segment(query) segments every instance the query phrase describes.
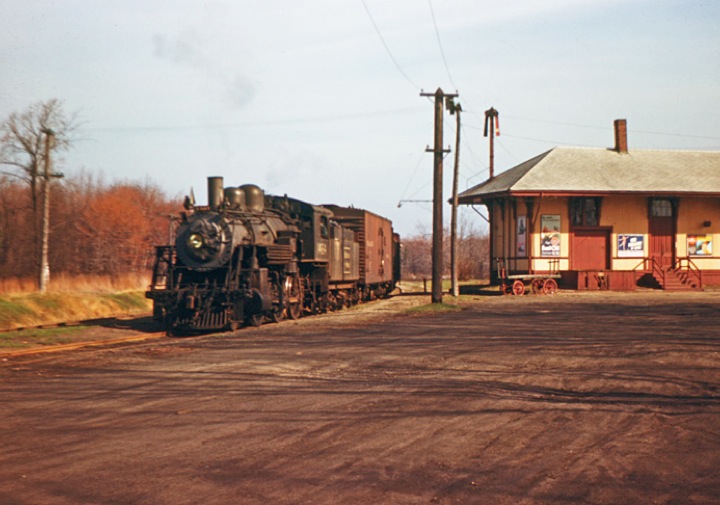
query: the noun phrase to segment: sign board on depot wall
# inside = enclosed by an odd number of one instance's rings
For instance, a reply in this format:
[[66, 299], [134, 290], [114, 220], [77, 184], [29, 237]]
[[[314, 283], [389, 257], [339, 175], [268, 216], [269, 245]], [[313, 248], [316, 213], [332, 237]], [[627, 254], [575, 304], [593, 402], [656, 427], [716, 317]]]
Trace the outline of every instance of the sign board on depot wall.
[[541, 215], [541, 256], [546, 257], [560, 257], [560, 235], [561, 215]]
[[644, 257], [644, 235], [640, 234], [618, 234], [617, 238], [618, 242], [618, 257], [625, 258]]

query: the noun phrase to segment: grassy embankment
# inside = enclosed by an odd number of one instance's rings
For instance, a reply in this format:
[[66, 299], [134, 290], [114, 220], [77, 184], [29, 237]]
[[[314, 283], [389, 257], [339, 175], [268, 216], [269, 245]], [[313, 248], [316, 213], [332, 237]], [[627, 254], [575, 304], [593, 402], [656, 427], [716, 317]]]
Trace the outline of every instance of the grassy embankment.
[[56, 324], [61, 322], [80, 321], [90, 319], [150, 313], [152, 303], [143, 296], [147, 280], [145, 276], [134, 275], [118, 277], [103, 276], [61, 277], [53, 278], [47, 293], [43, 294], [37, 293], [34, 282], [21, 279], [8, 279], [0, 280], [0, 330], [6, 330], [32, 326]]

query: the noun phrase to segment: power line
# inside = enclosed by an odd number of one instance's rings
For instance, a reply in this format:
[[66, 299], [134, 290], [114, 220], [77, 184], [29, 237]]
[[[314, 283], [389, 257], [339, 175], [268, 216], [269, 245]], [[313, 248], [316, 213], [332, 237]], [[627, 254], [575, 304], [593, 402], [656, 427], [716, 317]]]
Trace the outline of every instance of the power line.
[[404, 192], [403, 193], [400, 199], [400, 201], [404, 199], [409, 188], [421, 164], [425, 157], [425, 152], [423, 151], [420, 156], [410, 179], [409, 180]]
[[[484, 165], [484, 160], [479, 156], [475, 153], [471, 147], [471, 143], [470, 143], [466, 140], [462, 143], [462, 145], [472, 156], [478, 162], [482, 165]], [[460, 126], [463, 131], [463, 138], [466, 139], [470, 136], [468, 136], [466, 132], [464, 130], [466, 125], [464, 124]]]
[[390, 57], [396, 67], [407, 81], [416, 89], [416, 90], [421, 88], [411, 80], [401, 67], [390, 50], [382, 35], [365, 1], [366, 0], [361, 0], [363, 5], [378, 36], [386, 51]]
[[431, 0], [428, 0], [428, 3], [438, 44], [447, 75], [451, 84], [456, 90], [458, 89], [454, 82], [450, 72], [443, 47], [441, 41], [439, 31], [437, 25]]
[[579, 144], [574, 144], [566, 142], [561, 142], [554, 140], [541, 139], [529, 137], [520, 136], [504, 133], [503, 132], [503, 136], [511, 138], [514, 138], [523, 140], [556, 145], [561, 145], [575, 147], [586, 147], [585, 145]]
[[695, 135], [691, 135], [672, 133], [656, 132], [650, 131], [636, 130], [630, 129], [629, 132], [632, 133], [669, 136], [700, 139], [720, 141], [720, 137], [715, 137]]
[[[608, 130], [607, 126], [587, 125], [575, 123], [523, 117], [506, 115], [505, 117], [513, 119], [517, 119], [534, 122], [552, 124], [582, 128], [601, 130]], [[651, 131], [628, 129], [628, 133], [636, 133], [652, 135], [672, 136], [676, 137], [701, 139], [708, 140], [720, 140], [720, 137], [716, 137], [699, 135], [694, 135], [674, 133]], [[471, 128], [478, 128], [476, 127], [468, 126]]]
[[516, 157], [504, 144], [500, 138], [497, 139], [499, 144], [505, 151], [510, 157], [516, 160], [516, 162], [520, 162], [519, 158]]
[[322, 116], [273, 120], [231, 123], [184, 125], [131, 126], [92, 127], [78, 128], [77, 131], [98, 132], [152, 132], [192, 130], [208, 130], [242, 128], [252, 128], [272, 126], [288, 126], [300, 124], [330, 122], [351, 119], [409, 113], [419, 111], [414, 107], [408, 107], [381, 111], [375, 111], [343, 114]]
[[[502, 134], [506, 137], [513, 138], [529, 141], [558, 145], [577, 147], [587, 147], [587, 144], [568, 143], [570, 142], [564, 141], [552, 140], [521, 136], [505, 133]], [[673, 136], [680, 137], [695, 138], [709, 140], [715, 140], [720, 141], [720, 138], [701, 136], [688, 135], [653, 132], [645, 132], [634, 130], [627, 130], [632, 133], [638, 133]], [[476, 129], [480, 128], [468, 126], [469, 128]]]
[[544, 119], [539, 119], [508, 115], [503, 116], [510, 119], [516, 119], [534, 122], [553, 124], [593, 129], [603, 130], [607, 130], [607, 126], [586, 125], [575, 123], [556, 121]]

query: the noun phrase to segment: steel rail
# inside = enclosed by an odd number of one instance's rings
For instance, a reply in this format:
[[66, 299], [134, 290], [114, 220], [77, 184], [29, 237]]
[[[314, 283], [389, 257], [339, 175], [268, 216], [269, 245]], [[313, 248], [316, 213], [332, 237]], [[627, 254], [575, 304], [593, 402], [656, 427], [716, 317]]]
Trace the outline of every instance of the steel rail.
[[165, 332], [157, 332], [140, 335], [111, 339], [77, 342], [68, 344], [52, 345], [45, 347], [38, 347], [27, 349], [8, 351], [0, 351], [0, 359], [28, 355], [56, 352], [71, 350], [87, 347], [99, 347], [112, 345], [122, 343], [136, 342], [164, 337], [166, 336]]

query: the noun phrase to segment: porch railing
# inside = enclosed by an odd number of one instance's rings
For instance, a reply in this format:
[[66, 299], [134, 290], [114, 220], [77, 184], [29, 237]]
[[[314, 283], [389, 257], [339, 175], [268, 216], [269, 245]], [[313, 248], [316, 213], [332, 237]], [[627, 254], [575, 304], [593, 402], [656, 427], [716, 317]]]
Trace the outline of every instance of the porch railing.
[[[698, 287], [702, 287], [702, 272], [696, 264], [688, 257], [678, 258], [670, 269], [685, 273], [687, 282], [691, 282], [695, 281]], [[664, 287], [666, 284], [667, 271], [656, 258], [648, 257], [642, 260], [633, 270], [637, 273], [638, 270], [646, 271], [651, 271], [654, 277], [659, 280]]]
[[678, 258], [674, 267], [687, 273], [687, 280], [695, 279], [698, 287], [702, 287], [702, 272], [697, 266], [688, 256], [684, 258]]
[[665, 286], [666, 282], [666, 271], [662, 267], [658, 260], [652, 257], [645, 257], [633, 270], [636, 274], [637, 279], [637, 270], [647, 271], [651, 271], [654, 277], [659, 280], [662, 286]]

